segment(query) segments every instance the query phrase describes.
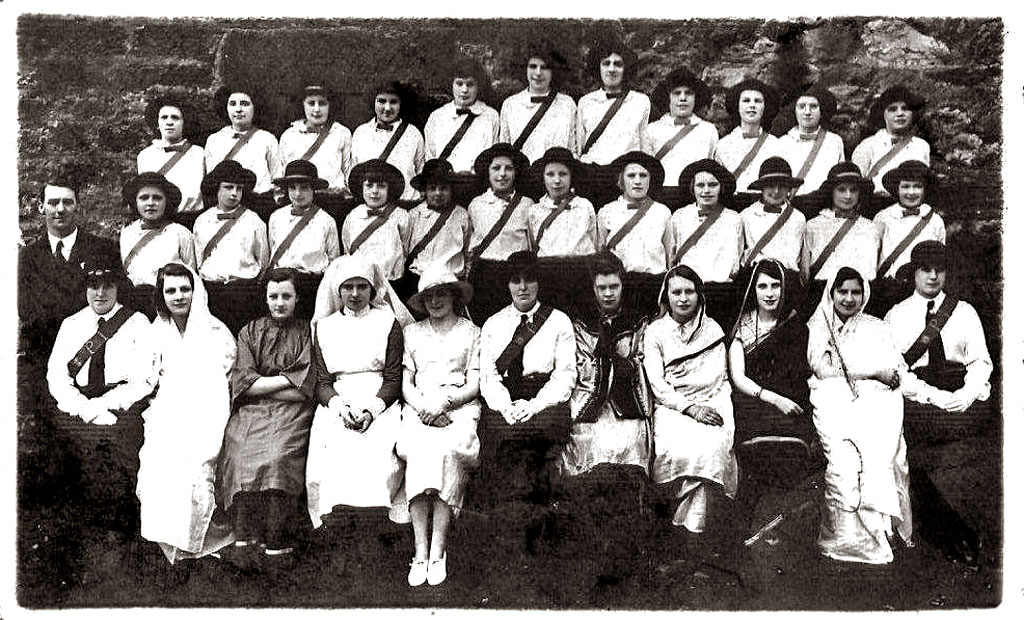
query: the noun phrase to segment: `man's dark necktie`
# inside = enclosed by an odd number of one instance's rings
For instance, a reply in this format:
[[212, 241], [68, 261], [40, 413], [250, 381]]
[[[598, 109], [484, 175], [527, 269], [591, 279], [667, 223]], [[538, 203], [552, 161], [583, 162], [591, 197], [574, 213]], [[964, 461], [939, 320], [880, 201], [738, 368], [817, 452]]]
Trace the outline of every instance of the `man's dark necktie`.
[[[89, 365], [87, 390], [95, 394], [102, 390], [105, 384], [105, 344], [103, 342], [91, 357]], [[98, 329], [102, 329], [106, 322], [106, 318], [98, 318]]]
[[[943, 342], [940, 332], [930, 342], [928, 348], [928, 367], [937, 370], [943, 368], [946, 362]], [[926, 321], [926, 325], [931, 321], [934, 316], [935, 303], [933, 299], [927, 302]]]

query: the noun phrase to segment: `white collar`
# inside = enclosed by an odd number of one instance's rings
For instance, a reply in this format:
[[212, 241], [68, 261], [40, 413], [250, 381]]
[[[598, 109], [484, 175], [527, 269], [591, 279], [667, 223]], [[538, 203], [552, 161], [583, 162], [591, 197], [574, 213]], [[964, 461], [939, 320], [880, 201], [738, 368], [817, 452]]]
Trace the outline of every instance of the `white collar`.
[[528, 321], [532, 323], [534, 319], [536, 313], [540, 307], [540, 303], [538, 299], [531, 309], [525, 312], [522, 312], [515, 307], [514, 304], [510, 305], [517, 318], [524, 314], [528, 316]]
[[69, 257], [72, 250], [77, 240], [79, 230], [76, 225], [75, 231], [62, 238], [54, 236], [48, 230], [47, 234], [51, 250], [51, 254], [56, 253], [57, 242], [63, 242], [63, 248], [66, 257]]
[[935, 297], [930, 299], [923, 296], [915, 290], [913, 297], [922, 306], [927, 306], [928, 301], [934, 301], [934, 308], [937, 309], [943, 302], [946, 296], [944, 291], [940, 291]]
[[94, 314], [94, 320], [98, 321], [101, 318], [108, 320], [110, 320], [123, 305], [119, 302], [115, 302], [111, 309], [105, 314], [101, 315]]

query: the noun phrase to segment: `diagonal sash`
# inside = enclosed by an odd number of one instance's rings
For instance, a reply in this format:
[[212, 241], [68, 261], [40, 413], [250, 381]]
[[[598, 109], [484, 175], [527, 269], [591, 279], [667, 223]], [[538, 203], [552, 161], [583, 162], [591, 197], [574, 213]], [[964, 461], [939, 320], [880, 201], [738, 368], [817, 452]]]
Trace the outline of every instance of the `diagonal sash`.
[[673, 265], [679, 264], [682, 258], [706, 233], [711, 227], [720, 217], [725, 208], [714, 211], [706, 217], [706, 218], [690, 236], [678, 248], [674, 256]]
[[182, 159], [191, 147], [190, 143], [186, 140], [183, 145], [182, 149], [177, 151], [157, 170], [157, 174], [164, 176]]
[[522, 200], [523, 196], [520, 194], [515, 194], [510, 198], [509, 203], [499, 218], [476, 247], [472, 249], [470, 253], [471, 257], [480, 257], [498, 235], [507, 223]]
[[598, 124], [588, 137], [581, 151], [581, 156], [589, 151], [589, 150], [601, 136], [604, 132], [614, 116], [623, 106], [627, 97], [628, 93], [625, 93], [616, 98], [612, 105], [608, 109], [600, 120]]
[[796, 176], [796, 178], [803, 180], [811, 168], [824, 142], [827, 133], [825, 129], [821, 128], [820, 127], [818, 135], [814, 141], [811, 149]]
[[477, 116], [475, 113], [469, 112], [463, 122], [439, 154], [438, 159], [446, 160], [448, 158], [465, 135]]
[[309, 161], [312, 156], [318, 151], [328, 137], [330, 127], [325, 127], [319, 131], [316, 139], [306, 151], [302, 155], [299, 159]]
[[819, 256], [814, 260], [809, 269], [809, 279], [813, 280], [828, 259], [834, 252], [839, 244], [842, 240], [852, 228], [857, 218], [855, 217], [846, 219], [833, 237], [825, 247]]
[[267, 266], [268, 270], [275, 268], [279, 260], [290, 247], [301, 232], [310, 222], [319, 210], [319, 206], [313, 205], [299, 220], [278, 246], [274, 252]]
[[947, 294], [943, 302], [928, 321], [924, 329], [912, 345], [903, 355], [908, 367], [914, 364], [927, 350], [932, 341], [937, 337], [954, 310], [958, 302], [957, 297]]
[[525, 143], [555, 100], [556, 91], [551, 91], [545, 100], [543, 101], [524, 127], [520, 134], [513, 143], [513, 148], [521, 151]]
[[644, 203], [640, 206], [631, 218], [606, 241], [604, 249], [610, 251], [627, 235], [631, 232], [640, 221], [647, 213], [653, 204], [653, 199], [647, 198]]
[[504, 374], [509, 368], [513, 360], [522, 355], [526, 345], [540, 330], [543, 325], [552, 313], [552, 306], [542, 305], [535, 313], [532, 321], [525, 322], [518, 325], [511, 340], [496, 360], [495, 365], [499, 374]]
[[794, 208], [792, 204], [788, 203], [786, 207], [774, 222], [758, 240], [751, 249], [745, 261], [743, 261], [743, 266], [747, 266], [752, 263], [755, 257], [765, 248], [781, 229], [792, 215]]
[[166, 222], [159, 227], [149, 230], [140, 238], [125, 257], [123, 261], [123, 265], [126, 272], [129, 271], [129, 265], [137, 256], [141, 250], [160, 234], [170, 222]]
[[575, 198], [575, 194], [569, 193], [565, 197], [560, 204], [547, 215], [538, 228], [535, 238], [535, 242], [539, 250], [541, 239], [546, 231], [557, 217], [562, 213], [569, 208], [571, 201]]
[[75, 378], [88, 360], [103, 347], [106, 343], [132, 315], [133, 311], [123, 305], [109, 321], [105, 322], [103, 326], [98, 328], [95, 334], [86, 341], [67, 364], [69, 376]]
[[202, 255], [202, 262], [206, 261], [220, 242], [226, 235], [239, 221], [241, 214], [238, 217], [227, 220], [215, 233], [204, 248]]
[[248, 142], [256, 132], [255, 128], [243, 133], [237, 140], [235, 144], [224, 157], [222, 161], [230, 160], [234, 158], [237, 154]]
[[696, 128], [699, 122], [697, 122], [683, 127], [665, 143], [664, 143], [654, 155], [655, 159], [661, 160], [680, 142], [691, 132]]
[[913, 137], [911, 134], [907, 134], [895, 144], [878, 160], [870, 167], [865, 177], [872, 180], [882, 167], [889, 163], [892, 159], [910, 143]]
[[408, 122], [402, 122], [395, 131], [379, 157], [379, 160], [386, 161], [398, 143], [408, 126]]
[[746, 170], [760, 151], [768, 136], [768, 132], [762, 130], [761, 134], [741, 161], [737, 168], [732, 173], [734, 177], [738, 179]]
[[365, 228], [360, 233], [350, 244], [348, 250], [348, 254], [354, 254], [365, 241], [388, 220], [398, 206], [393, 204], [384, 208], [383, 212], [372, 222]]
[[413, 263], [415, 259], [429, 244], [434, 239], [450, 218], [455, 210], [455, 206], [451, 206], [447, 211], [440, 213], [438, 217], [426, 233], [411, 249], [406, 256], [406, 263], [407, 267]]
[[877, 272], [879, 277], [883, 277], [898, 258], [920, 234], [930, 220], [935, 210], [931, 208], [914, 226], [909, 232], [880, 264]]

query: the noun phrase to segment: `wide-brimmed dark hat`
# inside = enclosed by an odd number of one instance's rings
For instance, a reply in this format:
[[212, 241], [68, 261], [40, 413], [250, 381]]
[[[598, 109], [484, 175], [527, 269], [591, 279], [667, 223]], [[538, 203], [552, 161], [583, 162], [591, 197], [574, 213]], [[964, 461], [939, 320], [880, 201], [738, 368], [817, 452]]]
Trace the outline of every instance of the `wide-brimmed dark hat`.
[[687, 166], [681, 171], [678, 181], [678, 185], [684, 196], [684, 205], [696, 199], [693, 193], [693, 180], [699, 172], [706, 172], [712, 174], [721, 184], [720, 201], [727, 201], [736, 191], [736, 180], [732, 173], [721, 164], [713, 159], [705, 158], [692, 163]]
[[421, 173], [415, 176], [411, 179], [410, 184], [413, 188], [420, 191], [424, 191], [428, 185], [452, 185], [457, 178], [452, 165], [447, 160], [439, 159], [432, 159], [425, 162]]
[[537, 281], [538, 258], [536, 253], [530, 250], [522, 250], [510, 254], [503, 269], [506, 281], [521, 277], [529, 281]]
[[947, 271], [950, 264], [949, 250], [943, 243], [933, 240], [926, 240], [915, 245], [911, 251], [910, 262], [904, 264], [899, 267], [895, 275], [896, 280], [907, 282], [912, 282], [916, 269], [923, 268], [934, 268], [939, 271]]
[[552, 163], [559, 163], [565, 165], [570, 171], [570, 172], [575, 183], [580, 173], [579, 163], [574, 157], [571, 151], [562, 147], [552, 147], [547, 150], [542, 157], [534, 162], [531, 169], [534, 176], [539, 177], [542, 181], [546, 165]]
[[788, 162], [781, 157], [773, 156], [765, 160], [760, 166], [758, 179], [748, 185], [749, 190], [759, 190], [769, 185], [785, 185], [792, 188], [798, 187], [803, 184], [803, 180], [796, 178], [792, 176], [792, 170]]
[[919, 120], [918, 113], [926, 107], [926, 100], [903, 85], [896, 85], [884, 90], [871, 105], [869, 116], [869, 123], [876, 127], [885, 127], [883, 112], [890, 104], [901, 101], [905, 103], [910, 110], [914, 112], [913, 124], [917, 124]]
[[903, 162], [898, 166], [886, 172], [883, 176], [882, 181], [882, 185], [891, 196], [896, 197], [898, 194], [898, 189], [900, 181], [922, 181], [925, 185], [926, 189], [933, 186], [937, 179], [935, 175], [927, 165], [917, 160], [908, 160]]
[[693, 90], [696, 94], [694, 109], [696, 111], [705, 108], [711, 103], [712, 93], [707, 84], [686, 68], [678, 68], [671, 71], [654, 90], [651, 97], [652, 105], [656, 110], [668, 110], [669, 106], [668, 102], [671, 91], [681, 86], [685, 86]]
[[204, 177], [201, 183], [201, 194], [206, 195], [215, 194], [220, 183], [235, 183], [243, 186], [246, 192], [252, 191], [256, 183], [256, 175], [235, 160], [224, 160], [219, 163], [208, 173]]
[[651, 179], [649, 193], [658, 190], [663, 186], [665, 173], [662, 165], [659, 160], [648, 154], [640, 151], [632, 151], [619, 156], [608, 165], [608, 169], [614, 173], [615, 177], [620, 177], [625, 167], [630, 164], [636, 164], [641, 166], [648, 171]]
[[388, 185], [388, 195], [387, 200], [390, 202], [398, 200], [405, 190], [405, 182], [402, 173], [394, 166], [381, 159], [373, 159], [355, 165], [350, 172], [348, 180], [350, 190], [358, 197], [362, 196], [362, 187], [365, 179], [370, 178], [383, 179]]
[[294, 181], [308, 181], [312, 183], [314, 190], [328, 188], [329, 183], [325, 180], [319, 177], [316, 165], [309, 161], [300, 159], [289, 162], [286, 166], [283, 176], [272, 180], [273, 184], [283, 187]]
[[177, 212], [178, 205], [181, 201], [181, 192], [177, 186], [169, 181], [162, 175], [156, 172], [144, 172], [129, 180], [122, 189], [122, 199], [128, 207], [130, 212], [135, 213], [136, 207], [136, 197], [140, 189], [147, 186], [159, 188], [164, 193], [166, 201], [165, 216], [171, 215]]
[[509, 143], [497, 143], [480, 153], [475, 160], [473, 167], [474, 172], [483, 182], [488, 182], [488, 169], [495, 157], [504, 156], [510, 158], [516, 171], [516, 185], [524, 180], [530, 169], [530, 163], [527, 157]]
[[827, 178], [819, 188], [817, 192], [825, 197], [827, 207], [831, 205], [831, 193], [839, 183], [856, 183], [860, 189], [860, 204], [866, 204], [875, 188], [873, 182], [863, 176], [858, 166], [852, 162], [846, 161], [835, 165], [829, 170]]
[[747, 78], [730, 88], [727, 92], [725, 105], [727, 113], [735, 120], [739, 119], [738, 107], [740, 95], [745, 91], [757, 91], [763, 95], [765, 102], [761, 125], [768, 126], [775, 117], [779, 108], [779, 98], [776, 89], [760, 80], [753, 78]]

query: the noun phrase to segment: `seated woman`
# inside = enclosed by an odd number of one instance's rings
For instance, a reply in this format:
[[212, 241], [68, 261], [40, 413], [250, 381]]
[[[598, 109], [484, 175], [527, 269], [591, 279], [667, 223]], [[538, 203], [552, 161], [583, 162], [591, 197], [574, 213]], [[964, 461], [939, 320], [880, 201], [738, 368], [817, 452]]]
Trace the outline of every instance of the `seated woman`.
[[[656, 402], [653, 415], [654, 453], [650, 479], [679, 501], [670, 522], [694, 533], [703, 533], [709, 521], [708, 508], [711, 495], [720, 492], [731, 499], [736, 494], [738, 471], [733, 445], [734, 430], [731, 388], [728, 380], [725, 335], [719, 324], [705, 314], [704, 285], [697, 273], [685, 265], [678, 265], [666, 273], [659, 299], [662, 315], [649, 325], [644, 337], [644, 366]], [[713, 523], [718, 515], [710, 515]]]
[[903, 433], [903, 398], [898, 388], [907, 369], [883, 322], [861, 312], [871, 293], [866, 278], [851, 267], [842, 267], [828, 283], [818, 307], [808, 322], [809, 337], [807, 359], [812, 371], [810, 401], [814, 408], [813, 419], [826, 459], [824, 508], [817, 543], [820, 553], [836, 560], [883, 564], [894, 560], [890, 541], [895, 531], [909, 546], [912, 532], [907, 454]]
[[206, 138], [206, 170], [212, 170], [223, 161], [234, 160], [255, 174], [251, 209], [265, 221], [277, 206], [272, 195], [272, 179], [278, 175], [283, 167], [277, 139], [269, 132], [259, 127], [260, 116], [263, 112], [261, 100], [254, 87], [240, 88], [225, 86], [218, 90], [215, 96], [217, 114], [230, 124]]
[[[330, 264], [318, 291], [313, 323], [314, 337], [314, 360], [317, 367], [316, 396], [319, 404], [312, 422], [306, 472], [306, 486], [309, 516], [317, 528], [333, 519], [325, 519], [336, 507], [361, 508], [389, 508], [400, 503], [402, 464], [394, 451], [400, 420], [398, 400], [401, 392], [403, 341], [401, 324], [412, 320], [396, 297], [377, 266], [351, 255], [343, 255]], [[340, 526], [337, 514], [324, 532], [327, 544], [337, 551], [353, 544], [354, 529]], [[370, 527], [379, 527], [378, 511], [362, 511], [371, 522]], [[358, 511], [346, 510], [352, 517]]]
[[164, 177], [154, 172], [145, 172], [129, 180], [122, 192], [122, 197], [132, 216], [137, 216], [137, 220], [124, 227], [120, 234], [120, 254], [125, 271], [133, 287], [124, 291], [122, 299], [126, 305], [145, 314], [152, 320], [156, 313], [152, 305], [153, 293], [158, 270], [163, 266], [172, 262], [185, 264], [194, 270], [196, 266], [193, 236], [191, 232], [182, 225], [172, 221], [181, 198], [181, 191]]
[[137, 157], [137, 173], [154, 172], [163, 176], [180, 190], [179, 201], [169, 206], [177, 214], [182, 225], [190, 229], [194, 216], [204, 208], [199, 186], [206, 172], [204, 148], [190, 142], [196, 126], [195, 110], [189, 104], [179, 98], [171, 96], [161, 96], [150, 101], [145, 112], [146, 125], [157, 135], [151, 144], [142, 150]]
[[810, 370], [806, 362], [807, 328], [794, 308], [796, 285], [781, 264], [773, 259], [763, 259], [754, 265], [741, 305], [741, 311], [730, 333], [729, 370], [734, 389], [733, 396], [738, 454], [745, 476], [739, 495], [745, 511], [753, 508], [764, 484], [792, 483], [806, 476], [814, 431], [809, 415], [809, 391], [807, 386]]
[[160, 269], [157, 276], [154, 304], [158, 312], [150, 333], [153, 356], [153, 382], [158, 385], [156, 394], [144, 414], [144, 442], [139, 454], [140, 464], [136, 491], [141, 504], [141, 536], [157, 543], [171, 563], [208, 555], [231, 543], [233, 539], [228, 523], [214, 523], [215, 499], [215, 470], [230, 410], [228, 376], [235, 358], [235, 341], [226, 327], [209, 313], [205, 290], [199, 277], [184, 265], [172, 263]]
[[442, 263], [429, 266], [419, 281], [419, 291], [408, 300], [411, 308], [427, 315], [426, 319], [406, 327], [403, 334], [405, 339], [402, 424], [395, 451], [405, 462], [405, 492], [415, 540], [415, 553], [408, 576], [409, 586], [440, 585], [447, 577], [447, 538], [450, 521], [461, 511], [469, 471], [477, 466], [480, 444], [475, 430], [480, 416], [479, 391], [479, 328], [461, 315], [473, 292], [469, 284], [459, 280]]
[[262, 551], [270, 562], [279, 561], [292, 552], [296, 537], [310, 525], [301, 499], [305, 486], [305, 473], [310, 427], [315, 407], [313, 396], [316, 376], [312, 361], [312, 345], [309, 322], [295, 319], [295, 310], [298, 299], [295, 283], [297, 272], [288, 268], [276, 268], [266, 274], [265, 298], [268, 314], [243, 326], [237, 338], [237, 355], [231, 377], [233, 401], [232, 414], [228, 421], [217, 471], [218, 504], [232, 519], [236, 539], [234, 556], [245, 564], [257, 560], [256, 555]]

